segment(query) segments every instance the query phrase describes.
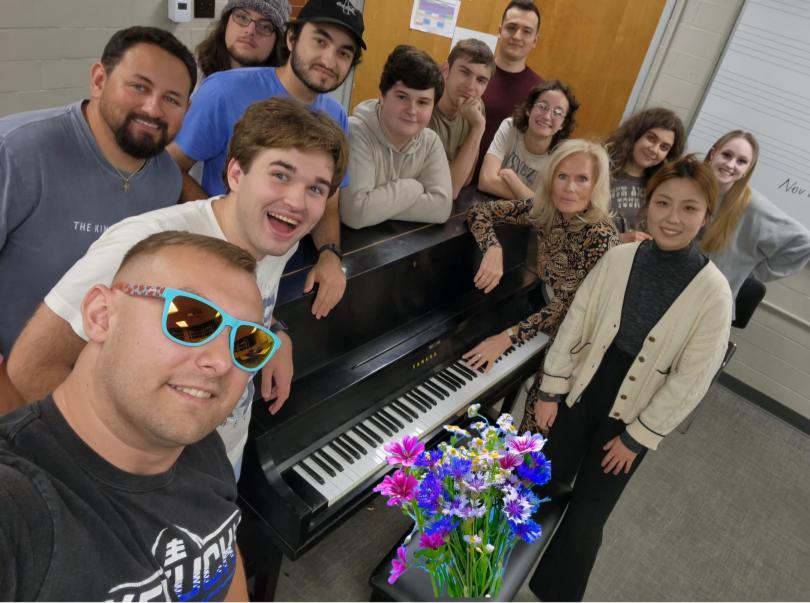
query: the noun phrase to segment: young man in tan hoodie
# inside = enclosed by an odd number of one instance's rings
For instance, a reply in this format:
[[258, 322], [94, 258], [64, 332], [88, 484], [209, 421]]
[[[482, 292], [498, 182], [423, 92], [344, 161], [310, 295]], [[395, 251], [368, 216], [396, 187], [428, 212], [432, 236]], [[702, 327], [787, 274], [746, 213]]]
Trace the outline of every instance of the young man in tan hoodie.
[[352, 147], [349, 164], [350, 177], [346, 195], [341, 197], [340, 211], [342, 222], [353, 228], [364, 228], [391, 219], [419, 222], [442, 223], [448, 219], [452, 206], [452, 189], [449, 165], [442, 142], [434, 131], [427, 128], [435, 103], [442, 95], [444, 84], [439, 66], [425, 53], [409, 45], [399, 45], [388, 57], [380, 80], [380, 98], [367, 100], [358, 105], [349, 119]]

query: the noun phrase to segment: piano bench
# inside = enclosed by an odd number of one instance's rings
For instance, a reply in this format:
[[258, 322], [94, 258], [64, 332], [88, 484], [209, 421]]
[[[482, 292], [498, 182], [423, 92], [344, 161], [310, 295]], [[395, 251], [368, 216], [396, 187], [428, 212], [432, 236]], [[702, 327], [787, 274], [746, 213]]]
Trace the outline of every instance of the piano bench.
[[[551, 500], [541, 505], [533, 519], [542, 526], [542, 537], [531, 545], [519, 539], [512, 553], [504, 576], [498, 600], [505, 601], [513, 600], [541, 555], [554, 532], [567, 506], [571, 491], [570, 486], [552, 481], [547, 487], [541, 489], [540, 496], [549, 496]], [[372, 590], [371, 601], [426, 601], [434, 599], [430, 578], [426, 571], [418, 568], [410, 568], [392, 585], [387, 582], [390, 573], [391, 561], [396, 557], [396, 550], [409, 532], [405, 532], [397, 544], [374, 570], [369, 580]], [[418, 538], [414, 537], [408, 546], [409, 551], [408, 560], [412, 559], [412, 552], [418, 545]]]

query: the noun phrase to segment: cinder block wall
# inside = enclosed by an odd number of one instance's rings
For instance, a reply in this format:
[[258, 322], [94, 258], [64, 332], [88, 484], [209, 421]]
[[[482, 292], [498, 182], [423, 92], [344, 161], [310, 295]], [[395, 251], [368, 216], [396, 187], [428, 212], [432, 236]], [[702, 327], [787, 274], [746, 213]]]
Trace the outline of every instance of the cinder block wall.
[[[213, 19], [194, 19], [188, 23], [178, 24], [168, 20], [167, 0], [0, 0], [0, 116], [12, 113], [63, 105], [87, 96], [90, 66], [99, 58], [106, 42], [116, 30], [133, 25], [151, 25], [169, 30], [192, 50], [206, 35]], [[215, 15], [219, 15], [228, 0], [216, 0]], [[305, 0], [292, 0], [295, 15]]]

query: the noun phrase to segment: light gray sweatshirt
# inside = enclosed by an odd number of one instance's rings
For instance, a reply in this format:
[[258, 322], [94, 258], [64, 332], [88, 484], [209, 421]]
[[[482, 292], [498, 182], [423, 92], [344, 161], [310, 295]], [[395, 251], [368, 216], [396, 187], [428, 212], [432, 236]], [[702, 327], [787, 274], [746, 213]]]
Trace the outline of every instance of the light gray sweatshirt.
[[386, 138], [380, 122], [379, 101], [372, 99], [360, 103], [349, 118], [351, 148], [349, 165], [350, 183], [340, 200], [340, 211], [342, 222], [353, 228], [361, 228], [392, 219], [418, 222], [443, 223], [448, 219], [452, 208], [452, 187], [448, 162], [442, 143], [434, 131], [425, 128], [401, 150], [396, 149]]
[[719, 253], [710, 253], [709, 257], [727, 278], [735, 298], [742, 284], [748, 276], [752, 275], [759, 280], [765, 282], [789, 276], [803, 269], [810, 261], [810, 232], [801, 224], [786, 214], [755, 189], [751, 189], [750, 201], [726, 249]]

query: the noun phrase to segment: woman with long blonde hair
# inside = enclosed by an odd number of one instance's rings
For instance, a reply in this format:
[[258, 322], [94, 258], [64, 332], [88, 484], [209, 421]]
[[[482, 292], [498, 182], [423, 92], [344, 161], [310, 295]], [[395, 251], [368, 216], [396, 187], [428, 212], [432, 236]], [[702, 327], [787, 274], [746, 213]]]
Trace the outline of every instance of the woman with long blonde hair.
[[714, 144], [704, 159], [711, 168], [720, 186], [719, 209], [703, 235], [701, 247], [727, 278], [735, 297], [745, 279], [752, 275], [763, 282], [786, 277], [800, 270], [810, 262], [810, 231], [778, 208], [760, 193], [748, 185], [758, 160], [759, 146], [753, 134], [740, 130], [734, 130], [720, 137]]
[[[498, 224], [516, 224], [531, 227], [537, 238], [537, 272], [545, 285], [546, 305], [519, 323], [502, 332], [487, 338], [463, 356], [472, 369], [491, 368], [496, 360], [512, 345], [529, 339], [541, 331], [553, 337], [564, 317], [578, 287], [589, 271], [609, 248], [619, 243], [616, 231], [608, 215], [609, 185], [609, 165], [606, 152], [600, 144], [580, 139], [561, 142], [551, 154], [544, 173], [540, 175], [535, 196], [519, 200], [504, 200], [478, 203], [471, 208], [468, 215], [470, 229], [484, 256], [474, 279], [475, 286], [488, 294], [497, 286], [503, 274], [503, 252], [494, 228]], [[533, 427], [533, 412], [527, 412], [525, 430]], [[532, 410], [537, 388], [533, 388], [526, 408]]]

